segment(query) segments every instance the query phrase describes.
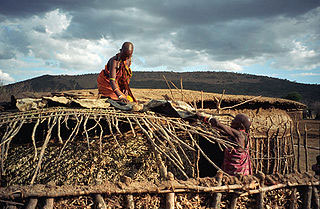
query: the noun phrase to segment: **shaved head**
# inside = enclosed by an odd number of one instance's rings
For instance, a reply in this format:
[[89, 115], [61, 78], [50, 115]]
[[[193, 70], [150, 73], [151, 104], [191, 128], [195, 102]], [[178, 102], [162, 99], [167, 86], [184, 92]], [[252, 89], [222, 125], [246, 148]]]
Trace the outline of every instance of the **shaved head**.
[[121, 55], [122, 59], [132, 58], [131, 57], [133, 53], [133, 50], [134, 48], [132, 43], [130, 42], [124, 42], [121, 48]]
[[248, 116], [244, 114], [237, 114], [235, 118], [235, 120], [238, 120], [241, 124], [245, 130], [249, 130], [251, 125], [251, 122]]
[[134, 48], [132, 43], [130, 42], [127, 42], [123, 43], [121, 50], [124, 54], [125, 53], [131, 52], [132, 55], [133, 51], [133, 47]]

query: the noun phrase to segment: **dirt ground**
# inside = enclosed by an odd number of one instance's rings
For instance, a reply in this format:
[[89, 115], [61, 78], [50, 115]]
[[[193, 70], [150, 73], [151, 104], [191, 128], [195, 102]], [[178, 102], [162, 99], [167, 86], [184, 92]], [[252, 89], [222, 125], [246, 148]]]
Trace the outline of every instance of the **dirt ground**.
[[[302, 172], [306, 171], [306, 159], [304, 143], [305, 138], [305, 128], [306, 126], [307, 134], [307, 159], [308, 171], [312, 171], [312, 165], [316, 164], [316, 159], [317, 155], [320, 155], [320, 149], [319, 151], [320, 143], [320, 120], [301, 120], [298, 125], [301, 137], [300, 140], [300, 168]], [[295, 146], [296, 164], [296, 168], [298, 168], [297, 166], [298, 154], [298, 146]], [[294, 140], [296, 145], [298, 145], [298, 139], [296, 131], [294, 134]]]

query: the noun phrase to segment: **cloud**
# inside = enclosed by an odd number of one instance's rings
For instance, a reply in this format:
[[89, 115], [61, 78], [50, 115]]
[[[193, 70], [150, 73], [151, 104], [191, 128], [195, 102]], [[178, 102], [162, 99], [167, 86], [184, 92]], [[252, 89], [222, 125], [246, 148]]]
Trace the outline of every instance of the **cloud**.
[[0, 84], [5, 84], [10, 82], [14, 82], [14, 80], [9, 74], [4, 72], [0, 69]]
[[[164, 69], [178, 71], [194, 68], [201, 66], [209, 70], [242, 71], [244, 67], [256, 64], [264, 64], [272, 59], [271, 67], [283, 70], [308, 70], [320, 67], [320, 2], [316, 0], [287, 0], [279, 1], [247, 0], [243, 1], [233, 0], [228, 1], [206, 0], [193, 1], [189, 0], [161, 1], [151, 0], [147, 2], [135, 0], [129, 1], [78, 1], [74, 0], [64, 1], [46, 0], [40, 1], [32, 0], [25, 2], [16, 0], [8, 1], [0, 0], [0, 68], [7, 72], [12, 69], [13, 65], [43, 68], [54, 69], [58, 68], [66, 72], [98, 72], [104, 65], [110, 57], [117, 53], [123, 41], [132, 41], [135, 46], [133, 61], [135, 69]], [[39, 62], [31, 63], [25, 58], [31, 58]]]
[[320, 73], [309, 72], [307, 73], [303, 73], [291, 74], [294, 76], [320, 76]]

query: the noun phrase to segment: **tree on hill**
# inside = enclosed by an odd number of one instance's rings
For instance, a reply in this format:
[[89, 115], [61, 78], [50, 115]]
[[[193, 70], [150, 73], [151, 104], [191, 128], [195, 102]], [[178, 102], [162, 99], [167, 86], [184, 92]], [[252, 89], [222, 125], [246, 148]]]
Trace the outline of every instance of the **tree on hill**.
[[301, 102], [302, 96], [302, 95], [297, 92], [291, 92], [289, 93], [285, 96], [282, 98], [295, 101], [299, 102], [300, 100]]

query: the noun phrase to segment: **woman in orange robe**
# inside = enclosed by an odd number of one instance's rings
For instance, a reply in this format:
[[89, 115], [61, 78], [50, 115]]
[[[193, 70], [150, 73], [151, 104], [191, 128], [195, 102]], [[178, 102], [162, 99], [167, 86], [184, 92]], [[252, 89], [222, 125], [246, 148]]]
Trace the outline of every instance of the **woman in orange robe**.
[[121, 52], [110, 58], [105, 68], [100, 73], [97, 79], [98, 90], [100, 95], [103, 97], [112, 98], [110, 99], [116, 100], [127, 103], [132, 101], [137, 102], [133, 95], [131, 91], [129, 86], [130, 80], [132, 76], [132, 72], [130, 68], [131, 63], [131, 59], [133, 52], [133, 44], [130, 42], [125, 42], [120, 50]]

